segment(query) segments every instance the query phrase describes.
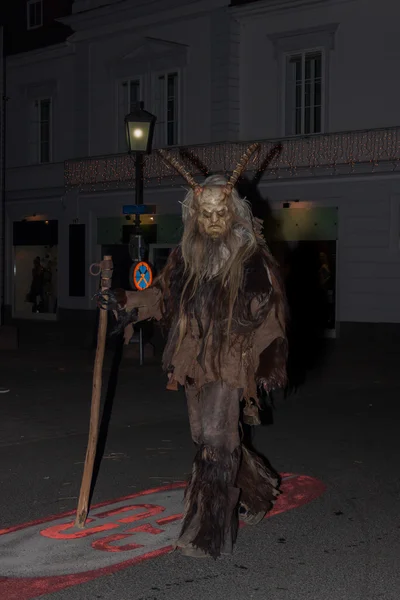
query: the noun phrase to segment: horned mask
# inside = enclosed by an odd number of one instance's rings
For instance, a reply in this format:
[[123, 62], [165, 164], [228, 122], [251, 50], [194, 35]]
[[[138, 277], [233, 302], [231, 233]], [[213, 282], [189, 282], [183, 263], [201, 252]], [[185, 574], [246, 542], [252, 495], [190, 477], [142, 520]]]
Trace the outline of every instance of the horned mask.
[[180, 162], [166, 151], [161, 149], [158, 152], [166, 163], [170, 164], [186, 181], [189, 185], [193, 192], [194, 196], [198, 224], [201, 232], [212, 238], [219, 238], [224, 236], [230, 228], [233, 217], [233, 209], [231, 199], [232, 192], [238, 180], [244, 171], [252, 155], [261, 147], [256, 143], [250, 146], [241, 158], [228, 181], [222, 185], [211, 181], [207, 184], [201, 185], [196, 182], [193, 177]]

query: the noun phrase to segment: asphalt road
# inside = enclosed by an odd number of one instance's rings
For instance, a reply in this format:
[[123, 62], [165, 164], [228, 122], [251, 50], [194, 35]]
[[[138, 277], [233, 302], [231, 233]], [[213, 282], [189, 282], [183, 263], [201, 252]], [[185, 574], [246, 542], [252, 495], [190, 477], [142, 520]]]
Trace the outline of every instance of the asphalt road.
[[[313, 375], [299, 392], [278, 403], [272, 425], [256, 428], [255, 444], [279, 471], [311, 475], [326, 484], [326, 492], [312, 503], [272, 517], [256, 527], [241, 529], [234, 555], [217, 561], [188, 559], [174, 552], [45, 596], [57, 600], [93, 599], [134, 600], [248, 600], [379, 600], [397, 600], [400, 596], [400, 493], [398, 424], [400, 419], [398, 369], [400, 352], [392, 346], [387, 348], [354, 350], [335, 349], [322, 369]], [[86, 445], [90, 397], [92, 355], [87, 352], [73, 353], [60, 350], [2, 355], [1, 384], [11, 388], [11, 393], [0, 396], [0, 443], [1, 529], [75, 509]], [[193, 453], [183, 395], [165, 391], [165, 381], [157, 365], [147, 365], [141, 369], [126, 359], [121, 366], [93, 502], [104, 502], [139, 491], [184, 480], [190, 470]], [[112, 357], [108, 358], [105, 373], [105, 390], [111, 370]]]

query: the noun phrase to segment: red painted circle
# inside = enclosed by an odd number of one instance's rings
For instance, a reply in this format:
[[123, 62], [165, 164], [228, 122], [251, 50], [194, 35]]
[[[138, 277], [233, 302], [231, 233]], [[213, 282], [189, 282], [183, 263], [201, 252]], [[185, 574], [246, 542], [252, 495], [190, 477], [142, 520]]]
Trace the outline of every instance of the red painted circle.
[[[29, 600], [97, 578], [162, 555], [172, 551], [181, 526], [184, 482], [149, 490], [93, 506], [85, 530], [74, 528], [75, 511], [6, 529], [0, 530], [0, 597], [9, 600]], [[319, 497], [325, 490], [325, 485], [317, 479], [304, 475], [282, 474], [281, 495], [267, 517], [271, 517], [306, 504]], [[87, 571], [82, 573], [82, 556], [84, 554]]]

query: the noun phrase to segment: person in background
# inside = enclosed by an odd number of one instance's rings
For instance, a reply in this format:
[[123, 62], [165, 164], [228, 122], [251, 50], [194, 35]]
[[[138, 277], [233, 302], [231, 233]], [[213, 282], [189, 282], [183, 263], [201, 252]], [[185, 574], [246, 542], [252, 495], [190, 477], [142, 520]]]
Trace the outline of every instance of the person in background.
[[36, 257], [33, 262], [32, 276], [32, 280], [31, 287], [28, 297], [30, 302], [32, 302], [32, 312], [36, 313], [43, 311], [44, 300], [43, 279], [44, 270], [41, 262], [40, 257]]

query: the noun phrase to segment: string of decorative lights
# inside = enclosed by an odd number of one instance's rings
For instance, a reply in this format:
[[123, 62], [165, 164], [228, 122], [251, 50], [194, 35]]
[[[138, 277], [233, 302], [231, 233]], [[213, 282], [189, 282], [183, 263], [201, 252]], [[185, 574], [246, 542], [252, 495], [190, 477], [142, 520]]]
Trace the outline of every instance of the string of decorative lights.
[[[386, 170], [395, 170], [400, 162], [400, 127], [317, 135], [261, 141], [261, 149], [249, 165], [249, 171], [259, 171], [263, 161], [272, 148], [278, 143], [282, 145], [282, 151], [273, 158], [263, 176], [264, 179], [280, 179], [297, 176], [337, 175], [351, 173], [361, 167], [363, 172], [376, 170], [382, 167]], [[95, 191], [121, 187], [135, 187], [135, 159], [129, 154], [119, 154], [102, 157], [75, 159], [65, 161], [65, 184], [67, 189], [77, 187], [83, 190]], [[186, 147], [184, 148], [200, 159], [201, 163], [206, 164], [211, 173], [228, 173], [233, 170], [238, 160], [249, 144], [230, 142]], [[145, 184], [173, 185], [181, 186], [181, 182], [172, 168], [164, 163], [158, 154], [154, 152], [145, 158], [144, 173]], [[201, 172], [192, 164], [186, 163], [194, 177]], [[169, 152], [181, 160], [179, 153], [180, 148], [169, 148]]]

